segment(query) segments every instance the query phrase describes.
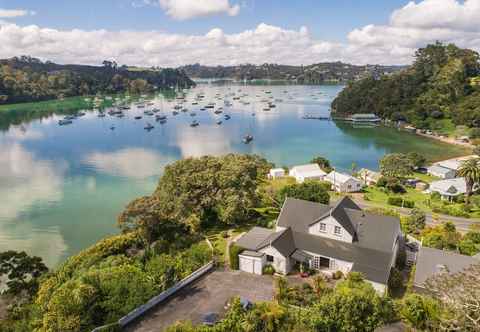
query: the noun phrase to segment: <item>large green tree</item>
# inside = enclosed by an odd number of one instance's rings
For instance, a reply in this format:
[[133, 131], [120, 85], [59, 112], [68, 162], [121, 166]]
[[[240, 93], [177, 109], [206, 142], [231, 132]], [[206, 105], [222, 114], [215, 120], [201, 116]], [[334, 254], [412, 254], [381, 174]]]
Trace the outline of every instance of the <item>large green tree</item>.
[[383, 176], [390, 177], [405, 177], [413, 173], [413, 165], [411, 159], [407, 156], [403, 154], [399, 153], [386, 154], [380, 161], [379, 166], [380, 170]]

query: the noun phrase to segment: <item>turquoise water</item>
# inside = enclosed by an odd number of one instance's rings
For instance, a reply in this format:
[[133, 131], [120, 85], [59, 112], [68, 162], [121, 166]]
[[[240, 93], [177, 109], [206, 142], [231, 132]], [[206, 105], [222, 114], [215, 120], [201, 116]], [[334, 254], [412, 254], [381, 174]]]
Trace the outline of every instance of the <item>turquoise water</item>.
[[[355, 128], [346, 124], [315, 120], [303, 120], [302, 115], [327, 115], [331, 101], [343, 87], [337, 86], [240, 86], [230, 87], [200, 86], [188, 92], [188, 109], [196, 111], [197, 117], [190, 116], [188, 112], [173, 116], [171, 112], [176, 102], [166, 100], [160, 95], [155, 98], [155, 107], [161, 108], [169, 119], [163, 126], [147, 116], [140, 120], [134, 120], [134, 115], [143, 115], [143, 110], [132, 106], [123, 119], [112, 117], [99, 118], [94, 110], [67, 126], [58, 126], [57, 121], [64, 116], [54, 115], [42, 119], [26, 121], [19, 125], [2, 124], [1, 128], [8, 128], [0, 133], [0, 251], [9, 249], [22, 250], [43, 257], [49, 266], [55, 266], [71, 255], [110, 234], [117, 233], [116, 216], [129, 201], [138, 196], [148, 194], [153, 191], [165, 165], [181, 158], [208, 154], [219, 155], [231, 152], [260, 154], [280, 166], [288, 166], [307, 162], [316, 155], [326, 156], [338, 169], [349, 170], [354, 162], [359, 167], [377, 168], [378, 160], [387, 152], [417, 150], [433, 159], [458, 154], [458, 150], [450, 146], [389, 128]], [[199, 107], [209, 102], [224, 103], [214, 98], [217, 93], [223, 96], [230, 93], [249, 94], [241, 99], [251, 103], [247, 106], [229, 97], [234, 106], [223, 108], [232, 118], [218, 126], [215, 122], [224, 115], [214, 115], [212, 110], [200, 111]], [[262, 110], [269, 95], [282, 100], [275, 103], [277, 107], [268, 112]], [[206, 93], [205, 101], [196, 106], [191, 105], [194, 96], [200, 92]], [[248, 133], [254, 135], [254, 141], [248, 145], [242, 144], [242, 137]], [[144, 130], [146, 118], [156, 127], [149, 132]], [[189, 125], [194, 118], [201, 124], [194, 128]], [[108, 129], [115, 124], [115, 130]]]

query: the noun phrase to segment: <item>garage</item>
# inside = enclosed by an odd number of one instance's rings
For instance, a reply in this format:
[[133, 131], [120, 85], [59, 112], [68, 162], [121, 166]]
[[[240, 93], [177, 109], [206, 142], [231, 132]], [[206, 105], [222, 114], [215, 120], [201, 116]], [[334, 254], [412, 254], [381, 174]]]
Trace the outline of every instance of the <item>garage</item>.
[[264, 259], [264, 254], [251, 251], [243, 251], [239, 256], [239, 269], [242, 271], [255, 274], [261, 275], [263, 267]]

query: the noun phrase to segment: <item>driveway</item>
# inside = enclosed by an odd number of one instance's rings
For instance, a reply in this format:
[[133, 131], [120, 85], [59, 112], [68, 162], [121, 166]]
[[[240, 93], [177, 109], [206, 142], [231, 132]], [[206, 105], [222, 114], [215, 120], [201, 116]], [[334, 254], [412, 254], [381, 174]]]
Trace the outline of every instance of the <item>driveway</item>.
[[273, 278], [269, 276], [260, 276], [238, 271], [214, 271], [179, 292], [164, 303], [154, 308], [141, 319], [126, 327], [123, 331], [134, 332], [161, 332], [167, 327], [181, 320], [190, 320], [194, 324], [200, 323], [203, 315], [209, 312], [225, 313], [225, 306], [228, 300], [235, 296], [240, 296], [248, 299], [253, 302], [272, 300], [274, 293]]

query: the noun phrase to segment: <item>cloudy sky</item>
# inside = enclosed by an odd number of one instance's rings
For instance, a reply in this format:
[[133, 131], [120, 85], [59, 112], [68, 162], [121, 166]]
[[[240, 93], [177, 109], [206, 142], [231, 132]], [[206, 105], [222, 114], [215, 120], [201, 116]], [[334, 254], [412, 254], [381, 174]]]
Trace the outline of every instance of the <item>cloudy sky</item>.
[[480, 50], [480, 0], [294, 0], [79, 0], [0, 0], [0, 58], [25, 54], [62, 63], [100, 64], [106, 58], [122, 64], [149, 66], [175, 66], [199, 62], [207, 65], [253, 63], [309, 64], [318, 62], [338, 60], [356, 64], [410, 64], [415, 49], [433, 41], [454, 42], [460, 46]]

